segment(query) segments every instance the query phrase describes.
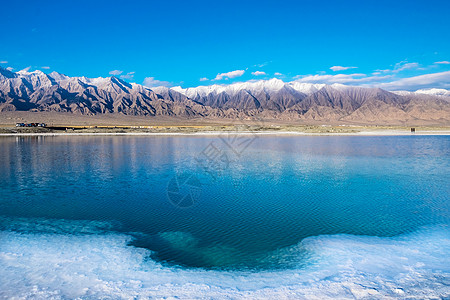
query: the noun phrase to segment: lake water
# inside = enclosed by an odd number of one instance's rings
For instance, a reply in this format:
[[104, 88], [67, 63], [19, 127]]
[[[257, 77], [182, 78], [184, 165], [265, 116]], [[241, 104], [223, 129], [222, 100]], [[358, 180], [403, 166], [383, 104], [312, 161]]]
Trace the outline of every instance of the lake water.
[[217, 136], [104, 136], [0, 137], [0, 297], [109, 298], [151, 297], [210, 298], [317, 298], [450, 297], [450, 136], [291, 136], [221, 135]]

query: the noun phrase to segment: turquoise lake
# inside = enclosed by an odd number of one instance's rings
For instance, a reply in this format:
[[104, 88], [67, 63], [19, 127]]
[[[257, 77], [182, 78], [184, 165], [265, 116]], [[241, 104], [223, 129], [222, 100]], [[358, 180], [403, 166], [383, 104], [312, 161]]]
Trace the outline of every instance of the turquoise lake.
[[308, 297], [309, 293], [326, 297], [354, 297], [358, 292], [376, 297], [416, 295], [426, 286], [430, 295], [438, 297], [450, 296], [450, 136], [314, 136], [228, 135], [216, 136], [76, 136], [0, 137], [0, 295], [53, 295], [57, 298], [135, 297], [139, 295], [168, 297], [181, 293], [189, 299], [204, 295], [209, 298], [276, 297]]

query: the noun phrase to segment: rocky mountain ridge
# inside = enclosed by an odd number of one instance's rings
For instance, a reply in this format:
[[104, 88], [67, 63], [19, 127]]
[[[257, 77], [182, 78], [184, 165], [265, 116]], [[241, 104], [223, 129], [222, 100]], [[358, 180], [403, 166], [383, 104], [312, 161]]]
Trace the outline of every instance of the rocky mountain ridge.
[[165, 87], [148, 88], [142, 85], [127, 82], [115, 77], [99, 78], [71, 77], [55, 72], [47, 74], [40, 71], [28, 72], [24, 71], [12, 72], [0, 67], [0, 111], [27, 111], [66, 112], [85, 115], [108, 114], [120, 114], [134, 116], [170, 116], [182, 118], [205, 118], [250, 119], [254, 118], [301, 121], [384, 124], [399, 124], [419, 122], [442, 124], [450, 124], [450, 91], [439, 89], [419, 90], [415, 92], [398, 91], [391, 92], [376, 88], [366, 88], [335, 84], [331, 85], [303, 83], [294, 81], [286, 83], [278, 79], [264, 80], [221, 85], [202, 86], [184, 89], [180, 87], [169, 88]]

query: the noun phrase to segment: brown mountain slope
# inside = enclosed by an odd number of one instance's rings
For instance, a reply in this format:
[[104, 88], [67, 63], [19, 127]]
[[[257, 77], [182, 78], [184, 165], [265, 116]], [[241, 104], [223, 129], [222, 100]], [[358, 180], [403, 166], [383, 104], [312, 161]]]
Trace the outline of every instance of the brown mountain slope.
[[332, 86], [307, 84], [285, 83], [279, 80], [272, 80], [234, 84], [227, 86], [218, 85], [186, 89], [158, 87], [150, 89], [138, 84], [129, 83], [115, 77], [102, 78], [71, 77], [55, 72], [45, 74], [39, 71], [31, 72], [20, 71], [16, 73], [0, 68], [0, 111], [62, 112], [83, 115], [120, 114], [133, 116], [195, 118], [224, 119], [258, 119], [332, 123], [403, 124], [419, 122], [426, 124], [450, 125], [450, 100], [445, 96], [406, 92], [402, 93], [394, 93], [376, 88], [366, 88], [337, 85]]

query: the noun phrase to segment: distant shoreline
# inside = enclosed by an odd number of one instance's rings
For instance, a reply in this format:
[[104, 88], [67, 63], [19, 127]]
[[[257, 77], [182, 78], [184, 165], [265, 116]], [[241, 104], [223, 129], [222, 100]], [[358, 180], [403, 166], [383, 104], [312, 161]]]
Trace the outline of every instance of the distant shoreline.
[[192, 132], [60, 132], [38, 133], [0, 133], [0, 137], [39, 136], [207, 136], [232, 135], [247, 135], [270, 136], [413, 136], [418, 135], [423, 136], [432, 135], [434, 136], [439, 135], [450, 136], [450, 130], [437, 131], [420, 131], [413, 133], [409, 131], [391, 130], [381, 130], [377, 131], [344, 132], [310, 132], [288, 131], [214, 131]]
[[[189, 120], [184, 120], [173, 118], [162, 119], [158, 118], [153, 119], [145, 118], [130, 118], [122, 116], [97, 117], [79, 116], [75, 117], [67, 114], [47, 114], [43, 113], [35, 114], [23, 112], [12, 114], [0, 113], [0, 136], [215, 136], [227, 134], [270, 136], [351, 136], [434, 135], [450, 135], [450, 124], [423, 124], [419, 122], [412, 124], [333, 124], [315, 122], [308, 124], [293, 121], [285, 122], [278, 120], [207, 120], [203, 119]], [[45, 123], [46, 127], [16, 127], [16, 123]], [[410, 132], [415, 128], [415, 133]]]

